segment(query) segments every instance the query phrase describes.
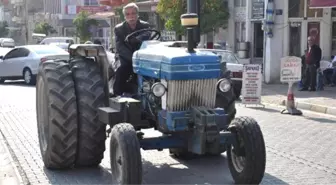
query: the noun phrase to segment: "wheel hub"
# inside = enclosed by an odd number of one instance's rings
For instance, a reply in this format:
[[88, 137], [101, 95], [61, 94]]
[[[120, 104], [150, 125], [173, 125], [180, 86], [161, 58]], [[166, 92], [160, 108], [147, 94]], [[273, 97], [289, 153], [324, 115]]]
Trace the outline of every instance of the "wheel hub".
[[237, 171], [237, 172], [241, 173], [244, 169], [245, 165], [245, 157], [243, 156], [237, 156], [233, 147], [231, 149], [231, 158], [233, 165]]
[[242, 138], [239, 134], [240, 133], [236, 133], [237, 142], [238, 142], [236, 146], [234, 148], [232, 145], [231, 150], [231, 159], [234, 167], [237, 171], [237, 172], [241, 173], [244, 169], [246, 162], [245, 153], [244, 142]]
[[26, 83], [30, 83], [31, 79], [31, 75], [29, 71], [27, 69], [24, 74], [24, 81], [25, 79]]

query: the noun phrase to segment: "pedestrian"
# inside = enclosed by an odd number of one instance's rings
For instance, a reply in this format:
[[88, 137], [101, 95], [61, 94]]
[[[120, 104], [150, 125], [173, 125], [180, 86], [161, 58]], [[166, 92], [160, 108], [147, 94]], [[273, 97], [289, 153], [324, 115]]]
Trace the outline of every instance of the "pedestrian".
[[323, 73], [324, 76], [326, 81], [326, 84], [332, 86], [332, 87], [336, 86], [336, 56], [335, 56], [330, 64], [327, 69], [324, 70]]
[[305, 71], [305, 77], [303, 87], [298, 91], [316, 91], [317, 71], [320, 67], [320, 63], [322, 52], [320, 47], [316, 44], [315, 45], [315, 41], [314, 37], [308, 37], [308, 49], [306, 50], [305, 57], [305, 66], [306, 64]]

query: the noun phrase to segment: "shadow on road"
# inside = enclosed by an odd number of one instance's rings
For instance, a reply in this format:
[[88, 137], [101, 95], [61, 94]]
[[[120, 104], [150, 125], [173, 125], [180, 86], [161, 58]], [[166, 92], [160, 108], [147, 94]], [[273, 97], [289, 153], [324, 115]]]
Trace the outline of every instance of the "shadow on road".
[[280, 111], [275, 109], [263, 107], [245, 107], [247, 108], [256, 110], [268, 112], [273, 113], [280, 113]]
[[[143, 159], [143, 184], [234, 184], [227, 163], [226, 157], [222, 155], [217, 157], [198, 157], [191, 160], [179, 160], [175, 159], [177, 163], [169, 164], [162, 164], [156, 165], [149, 161]], [[53, 171], [46, 169], [43, 169], [51, 184], [111, 184], [112, 180], [110, 168], [104, 168], [100, 166], [96, 168], [85, 168], [61, 171]], [[266, 173], [261, 184], [278, 184], [285, 185], [286, 183], [278, 178]], [[169, 156], [161, 156], [164, 157], [171, 157]]]
[[26, 83], [22, 80], [15, 80], [10, 81], [7, 81], [4, 83], [0, 85], [5, 86], [17, 86], [26, 87], [30, 87], [35, 88], [35, 85], [30, 85], [24, 84]]
[[336, 124], [336, 119], [334, 118], [335, 119], [329, 118], [331, 119], [326, 118], [322, 118], [310, 117], [305, 117], [306, 119], [319, 122], [322, 123], [332, 123]]

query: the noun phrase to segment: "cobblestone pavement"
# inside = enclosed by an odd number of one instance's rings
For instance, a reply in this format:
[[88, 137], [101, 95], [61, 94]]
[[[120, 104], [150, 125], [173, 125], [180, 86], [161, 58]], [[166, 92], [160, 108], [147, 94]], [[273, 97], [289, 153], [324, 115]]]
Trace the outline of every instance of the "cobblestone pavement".
[[[278, 107], [268, 107], [264, 109], [248, 108], [238, 105], [238, 116], [252, 116], [258, 120], [264, 133], [265, 140], [267, 147], [267, 169], [262, 184], [336, 184], [336, 136], [336, 118], [330, 116], [308, 112], [303, 117], [296, 117], [280, 114]], [[35, 87], [6, 84], [8, 85], [0, 85], [0, 130], [9, 144], [13, 154], [18, 161], [20, 171], [26, 184], [110, 184], [111, 180], [108, 151], [99, 169], [82, 169], [67, 171], [49, 171], [44, 168], [41, 158], [38, 144], [35, 111]], [[198, 159], [186, 162], [178, 161], [168, 155], [168, 150], [162, 152], [152, 151], [142, 152], [144, 163], [144, 184], [233, 184], [232, 179], [227, 166], [225, 154], [220, 157]], [[149, 135], [154, 135], [153, 131], [148, 131]]]

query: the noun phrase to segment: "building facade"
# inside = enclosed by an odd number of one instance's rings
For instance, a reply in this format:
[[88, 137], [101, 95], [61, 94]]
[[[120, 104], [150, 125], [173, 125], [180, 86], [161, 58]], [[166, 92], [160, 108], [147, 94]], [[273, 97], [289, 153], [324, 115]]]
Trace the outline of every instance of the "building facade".
[[323, 59], [330, 60], [331, 56], [336, 55], [336, 9], [327, 8], [321, 9], [309, 9], [310, 0], [274, 0], [275, 12], [275, 23], [273, 27], [273, 37], [264, 36], [263, 27], [263, 16], [262, 12], [264, 12], [269, 1], [265, 0], [235, 0], [229, 2], [231, 16], [229, 23], [228, 32], [229, 36], [228, 42], [234, 51], [238, 51], [237, 47], [241, 41], [249, 43], [249, 51], [246, 60], [250, 63], [259, 63], [263, 65], [264, 82], [269, 83], [280, 82], [280, 61], [283, 56], [302, 56], [307, 48], [307, 40], [308, 36], [313, 36], [322, 50]]

